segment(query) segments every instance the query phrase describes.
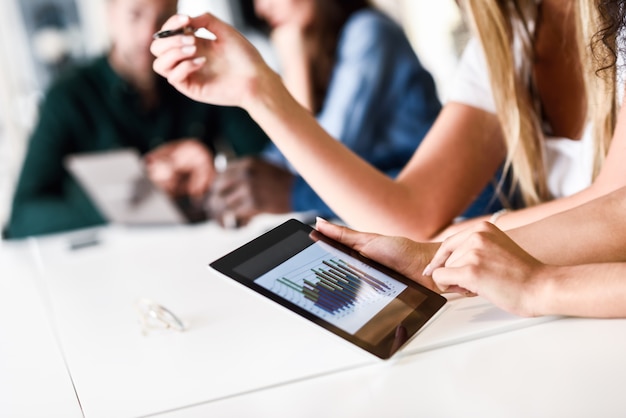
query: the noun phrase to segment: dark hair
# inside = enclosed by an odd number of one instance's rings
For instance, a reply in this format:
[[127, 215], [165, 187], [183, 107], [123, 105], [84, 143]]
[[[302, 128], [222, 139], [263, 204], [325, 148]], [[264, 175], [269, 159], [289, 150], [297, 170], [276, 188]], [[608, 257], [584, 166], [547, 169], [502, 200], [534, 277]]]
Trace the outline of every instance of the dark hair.
[[262, 33], [269, 34], [269, 27], [266, 22], [261, 19], [256, 15], [254, 7], [254, 0], [239, 0], [239, 4], [241, 13], [242, 26], [255, 29], [261, 31]]
[[321, 110], [331, 77], [333, 68], [336, 61], [337, 48], [341, 32], [345, 24], [354, 13], [369, 6], [368, 0], [317, 0], [319, 9], [319, 15], [324, 17], [319, 35], [320, 55], [313, 63], [313, 86], [314, 110], [316, 113]]
[[[318, 24], [317, 42], [322, 47], [319, 51], [320, 56], [313, 61], [313, 89], [314, 109], [316, 113], [320, 111], [324, 100], [336, 58], [336, 52], [341, 30], [352, 14], [369, 6], [369, 0], [315, 0], [319, 15], [324, 17]], [[252, 27], [265, 33], [269, 33], [269, 26], [254, 13], [254, 0], [239, 0], [243, 22], [243, 26]]]
[[[599, 72], [613, 68], [617, 62], [617, 58], [619, 51], [624, 52], [624, 46], [618, 42], [618, 38], [621, 31], [626, 30], [626, 0], [597, 0], [597, 7], [601, 22], [600, 28], [592, 38], [591, 45], [594, 56], [599, 62]], [[599, 43], [603, 46], [608, 53], [600, 53]]]

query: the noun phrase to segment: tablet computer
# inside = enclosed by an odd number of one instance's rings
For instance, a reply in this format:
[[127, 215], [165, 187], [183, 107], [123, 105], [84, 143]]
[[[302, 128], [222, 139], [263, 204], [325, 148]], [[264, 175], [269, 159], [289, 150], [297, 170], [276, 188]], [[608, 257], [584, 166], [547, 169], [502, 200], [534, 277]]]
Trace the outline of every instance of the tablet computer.
[[296, 220], [292, 219], [211, 263], [211, 267], [226, 276], [382, 359], [388, 359], [426, 324], [447, 303], [444, 297], [332, 240], [311, 227]]
[[191, 221], [183, 210], [168, 196], [151, 182], [145, 173], [141, 157], [136, 149], [121, 149], [119, 150], [69, 155], [65, 161], [65, 167], [76, 179], [109, 222], [130, 225], [182, 224]]

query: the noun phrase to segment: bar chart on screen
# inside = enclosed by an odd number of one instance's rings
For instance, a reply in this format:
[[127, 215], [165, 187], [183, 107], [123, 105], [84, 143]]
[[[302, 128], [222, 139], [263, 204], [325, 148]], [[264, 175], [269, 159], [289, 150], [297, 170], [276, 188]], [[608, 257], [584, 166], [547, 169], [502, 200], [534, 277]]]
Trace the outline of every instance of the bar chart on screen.
[[317, 242], [298, 254], [257, 279], [256, 283], [300, 307], [347, 332], [353, 334], [377, 314], [405, 289], [406, 285], [380, 272], [352, 257], [322, 242]]

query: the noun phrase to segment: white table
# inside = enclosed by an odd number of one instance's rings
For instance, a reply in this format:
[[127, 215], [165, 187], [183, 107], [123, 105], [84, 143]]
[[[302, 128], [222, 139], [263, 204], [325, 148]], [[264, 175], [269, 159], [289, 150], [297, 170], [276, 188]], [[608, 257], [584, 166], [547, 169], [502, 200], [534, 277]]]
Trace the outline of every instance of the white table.
[[219, 417], [223, 418], [251, 416], [251, 411], [259, 411], [253, 416], [315, 418], [323, 416], [342, 417], [521, 417], [616, 418], [626, 416], [624, 389], [626, 385], [626, 332], [626, 320], [608, 321], [577, 319], [564, 319], [418, 354], [396, 361], [373, 365], [281, 386], [157, 416], [163, 418]]
[[[130, 230], [112, 227], [101, 231], [99, 245], [74, 251], [68, 249], [68, 236], [54, 236], [29, 242], [4, 244], [0, 266], [0, 280], [3, 318], [0, 323], [0, 416], [15, 416], [158, 417], [251, 416], [291, 417], [326, 416], [371, 417], [436, 416], [624, 416], [626, 409], [620, 399], [626, 367], [621, 355], [626, 351], [626, 321], [559, 319], [478, 339], [462, 337], [465, 331], [481, 321], [501, 320], [492, 306], [451, 304], [450, 310], [392, 360], [383, 362], [237, 285], [218, 278], [207, 269], [206, 264], [283, 220], [269, 217], [239, 231], [224, 231], [212, 223], [195, 226]], [[145, 336], [141, 333], [134, 307], [137, 298], [148, 297], [172, 310], [188, 324], [187, 332], [154, 331]], [[443, 324], [452, 317], [459, 325], [452, 345], [438, 344], [437, 325]], [[457, 315], [466, 311], [471, 322]], [[19, 272], [7, 279], [6, 271]]]
[[32, 256], [30, 242], [22, 242], [10, 245], [3, 245], [0, 241], [0, 417], [83, 417], [73, 388], [71, 380], [48, 317], [47, 306], [36, 262]]

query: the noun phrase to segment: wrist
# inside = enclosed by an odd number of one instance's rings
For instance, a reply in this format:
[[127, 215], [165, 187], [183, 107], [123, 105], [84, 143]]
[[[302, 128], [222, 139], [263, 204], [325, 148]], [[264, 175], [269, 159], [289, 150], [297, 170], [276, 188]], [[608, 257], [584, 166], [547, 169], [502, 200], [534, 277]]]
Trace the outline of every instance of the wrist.
[[249, 94], [245, 95], [242, 101], [241, 107], [245, 109], [256, 122], [268, 133], [276, 130], [276, 124], [271, 122], [277, 119], [285, 121], [293, 119], [294, 115], [299, 112], [299, 109], [305, 110], [289, 92], [286, 88], [278, 74], [268, 68], [268, 70], [252, 81], [248, 90]]
[[433, 279], [432, 274], [432, 268], [430, 264], [442, 244], [438, 242], [426, 242], [424, 243], [419, 243], [419, 249], [416, 253], [420, 255], [419, 263], [421, 264], [414, 270], [421, 274], [421, 284], [425, 285], [432, 290], [440, 294], [445, 293], [437, 285]]
[[558, 266], [546, 265], [541, 265], [531, 276], [529, 284], [526, 288], [524, 293], [525, 299], [525, 313], [529, 316], [538, 316], [554, 314], [554, 304], [558, 296], [557, 292], [559, 287], [558, 283], [560, 279], [562, 267]]
[[490, 218], [489, 217], [489, 222], [497, 226], [497, 221], [503, 216], [509, 212], [509, 209], [508, 209], [504, 208], [506, 209], [501, 209], [492, 214]]
[[251, 113], [261, 106], [265, 106], [274, 101], [273, 96], [275, 96], [280, 89], [284, 89], [280, 76], [267, 66], [260, 70], [246, 82], [246, 88], [244, 94], [241, 99], [240, 107], [241, 107]]

